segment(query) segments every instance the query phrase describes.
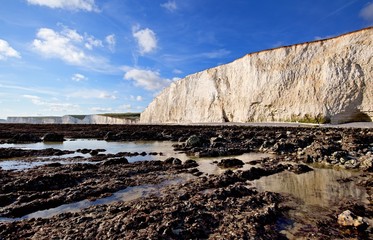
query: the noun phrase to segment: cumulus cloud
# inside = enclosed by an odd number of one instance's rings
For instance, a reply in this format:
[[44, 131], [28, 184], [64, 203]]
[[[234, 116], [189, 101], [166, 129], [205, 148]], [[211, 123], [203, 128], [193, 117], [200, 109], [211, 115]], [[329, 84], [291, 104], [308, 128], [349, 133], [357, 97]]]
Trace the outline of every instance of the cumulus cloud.
[[369, 21], [373, 23], [373, 2], [368, 4], [361, 10], [360, 15], [361, 17], [367, 21]]
[[82, 81], [89, 79], [88, 78], [81, 74], [77, 73], [72, 76], [72, 80], [79, 82]]
[[84, 52], [73, 44], [76, 42], [76, 39], [71, 37], [71, 36], [59, 33], [51, 29], [47, 28], [41, 28], [37, 33], [37, 38], [33, 42], [33, 46], [38, 52], [47, 57], [56, 57], [61, 59], [68, 63], [72, 64], [81, 65], [89, 59]]
[[39, 97], [40, 96], [28, 95], [23, 95], [24, 98], [28, 99], [35, 105], [42, 106], [46, 108], [47, 108], [48, 111], [57, 112], [61, 112], [74, 111], [79, 109], [80, 108], [79, 105], [67, 103], [62, 103], [54, 101], [46, 101]]
[[170, 85], [175, 79], [169, 79], [163, 78], [161, 77], [159, 72], [158, 71], [154, 71], [135, 68], [131, 68], [133, 69], [128, 69], [124, 75], [124, 79], [127, 80], [132, 80], [134, 81], [136, 86], [141, 87], [145, 89], [150, 91], [154, 91], [159, 90]]
[[136, 40], [138, 45], [140, 54], [142, 55], [153, 52], [157, 47], [157, 41], [156, 34], [151, 29], [147, 28], [143, 29], [139, 29], [138, 27], [134, 27], [133, 32], [133, 36]]
[[108, 45], [108, 48], [112, 51], [116, 50], [115, 49], [116, 43], [116, 39], [114, 34], [112, 34], [107, 36], [106, 36], [105, 40]]
[[21, 57], [20, 53], [15, 50], [15, 49], [11, 47], [7, 41], [0, 39], [0, 60], [6, 60], [8, 58], [21, 58]]
[[95, 3], [95, 0], [27, 0], [28, 3], [34, 5], [44, 6], [55, 9], [56, 8], [77, 11], [81, 10], [91, 12], [98, 12], [99, 10]]
[[76, 30], [69, 29], [65, 27], [60, 33], [54, 30], [49, 28], [40, 28], [37, 33], [36, 39], [33, 40], [32, 45], [35, 51], [36, 51], [41, 55], [48, 58], [58, 58], [71, 65], [84, 66], [88, 68], [102, 68], [107, 64], [105, 59], [88, 54], [84, 51], [84, 47], [91, 50], [94, 47], [102, 46], [102, 42], [87, 34], [83, 35], [79, 34]]
[[161, 3], [161, 7], [165, 8], [166, 9], [171, 12], [172, 12], [176, 11], [178, 7], [177, 6], [176, 2], [174, 1], [169, 0], [169, 1], [162, 4]]

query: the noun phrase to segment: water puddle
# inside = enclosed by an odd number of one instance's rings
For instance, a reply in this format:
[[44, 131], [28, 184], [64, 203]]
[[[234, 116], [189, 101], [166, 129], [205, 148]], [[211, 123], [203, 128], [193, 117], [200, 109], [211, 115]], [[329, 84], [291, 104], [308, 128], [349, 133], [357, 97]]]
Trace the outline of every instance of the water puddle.
[[37, 167], [55, 163], [63, 164], [63, 165], [75, 163], [88, 164], [95, 164], [94, 162], [84, 161], [73, 161], [75, 162], [67, 161], [34, 161], [30, 162], [19, 160], [7, 160], [5, 161], [0, 161], [0, 168], [3, 170], [22, 171], [30, 169]]
[[[16, 148], [34, 150], [40, 150], [48, 148], [52, 148], [56, 149], [63, 150], [75, 151], [79, 149], [103, 149], [107, 150], [103, 153], [110, 154], [115, 154], [121, 152], [148, 152], [169, 152], [174, 149], [172, 147], [173, 142], [169, 141], [145, 141], [123, 142], [110, 142], [102, 140], [92, 139], [68, 139], [67, 141], [61, 142], [52, 142], [48, 143], [40, 142], [36, 143], [14, 144], [0, 144], [0, 148]], [[82, 156], [87, 156], [86, 154], [76, 153], [77, 155]], [[73, 157], [70, 154], [69, 157]]]
[[[214, 161], [218, 161], [226, 157], [200, 158], [187, 156], [185, 153], [175, 152], [172, 146], [175, 142], [167, 141], [146, 141], [124, 142], [108, 142], [103, 140], [87, 139], [71, 139], [66, 141], [58, 143], [45, 143], [41, 142], [37, 143], [19, 144], [0, 144], [0, 148], [16, 148], [34, 150], [39, 150], [48, 148], [52, 148], [62, 150], [76, 151], [79, 149], [104, 149], [104, 154], [116, 154], [120, 152], [136, 152], [140, 153], [145, 152], [147, 155], [141, 155], [126, 157], [129, 162], [159, 160], [164, 160], [170, 157], [178, 158], [183, 161], [190, 159], [196, 160], [199, 164], [199, 171], [209, 174], [220, 174], [225, 171], [225, 169], [221, 169], [215, 164], [213, 164]], [[29, 169], [35, 167], [57, 162], [62, 164], [81, 163], [92, 163], [94, 162], [82, 161], [78, 162], [69, 160], [64, 161], [64, 159], [78, 157], [88, 158], [92, 156], [89, 154], [83, 154], [79, 152], [72, 153], [61, 156], [39, 157], [38, 160], [31, 162], [22, 161], [22, 159], [12, 159], [0, 161], [0, 167], [4, 170], [11, 170], [20, 171]], [[273, 156], [272, 154], [252, 153], [248, 153], [238, 156], [233, 156], [243, 161], [247, 162]], [[239, 169], [246, 170], [252, 166], [244, 165], [244, 167]], [[159, 153], [156, 155], [148, 155], [152, 153]]]
[[85, 208], [100, 205], [113, 203], [118, 202], [128, 202], [136, 199], [143, 198], [149, 196], [153, 194], [159, 195], [160, 189], [164, 188], [171, 185], [179, 184], [185, 182], [194, 177], [188, 174], [179, 174], [176, 178], [171, 180], [167, 180], [159, 184], [155, 185], [144, 185], [132, 187], [128, 187], [125, 189], [114, 193], [110, 196], [92, 201], [88, 200], [83, 200], [78, 202], [67, 204], [62, 205], [58, 207], [40, 211], [35, 212], [24, 216], [19, 218], [0, 218], [0, 222], [8, 222], [19, 221], [27, 219], [36, 218], [49, 218], [62, 213], [73, 212], [78, 212]]
[[295, 174], [287, 171], [276, 174], [253, 181], [253, 186], [257, 187], [259, 190], [290, 194], [299, 199], [306, 205], [315, 205], [323, 207], [328, 207], [341, 200], [348, 197], [354, 199], [367, 202], [367, 195], [366, 191], [358, 187], [353, 181], [349, 181], [342, 183], [338, 182], [337, 180], [348, 178], [354, 175], [353, 172], [342, 170], [314, 168], [314, 171], [309, 172], [302, 174]]
[[[328, 211], [342, 201], [346, 199], [352, 200], [359, 203], [365, 203], [369, 204], [368, 196], [365, 190], [356, 185], [354, 181], [337, 181], [342, 179], [346, 179], [357, 174], [346, 170], [324, 169], [314, 168], [314, 171], [302, 174], [295, 174], [287, 171], [266, 177], [259, 178], [251, 183], [260, 191], [267, 191], [290, 194], [300, 200], [300, 204], [296, 206], [296, 209], [289, 211], [289, 219], [280, 219], [278, 223], [278, 229], [290, 239], [296, 239], [297, 234], [303, 232], [306, 224], [314, 225], [314, 219], [322, 219]], [[303, 223], [297, 222], [297, 219], [303, 219]]]
[[189, 158], [195, 160], [196, 160], [199, 165], [198, 170], [202, 172], [210, 175], [211, 174], [218, 175], [223, 173], [228, 169], [218, 167], [216, 163], [213, 162], [218, 161], [222, 160], [220, 159], [229, 158], [236, 158], [241, 160], [246, 164], [241, 167], [243, 168], [237, 168], [238, 171], [239, 170], [249, 170], [254, 165], [247, 164], [251, 161], [256, 160], [260, 160], [264, 158], [270, 157], [274, 157], [274, 154], [262, 153], [248, 153], [237, 156], [213, 157], [211, 158]]

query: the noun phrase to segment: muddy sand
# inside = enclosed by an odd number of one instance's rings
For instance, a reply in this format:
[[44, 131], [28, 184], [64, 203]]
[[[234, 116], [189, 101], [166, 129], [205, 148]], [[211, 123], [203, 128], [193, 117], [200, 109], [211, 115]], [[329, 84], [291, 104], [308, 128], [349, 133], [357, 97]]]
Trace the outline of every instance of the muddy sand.
[[[311, 126], [254, 126], [212, 125], [206, 126], [150, 125], [47, 125], [0, 124], [0, 239], [324, 239], [373, 239], [373, 132], [371, 128], [334, 128]], [[103, 148], [78, 148], [81, 139], [123, 145], [136, 141], [136, 150], [124, 147], [119, 152]], [[170, 148], [147, 148], [141, 143], [163, 142]], [[56, 148], [53, 142], [59, 142], [60, 146], [65, 146], [76, 141], [76, 147], [67, 149], [62, 147]]]

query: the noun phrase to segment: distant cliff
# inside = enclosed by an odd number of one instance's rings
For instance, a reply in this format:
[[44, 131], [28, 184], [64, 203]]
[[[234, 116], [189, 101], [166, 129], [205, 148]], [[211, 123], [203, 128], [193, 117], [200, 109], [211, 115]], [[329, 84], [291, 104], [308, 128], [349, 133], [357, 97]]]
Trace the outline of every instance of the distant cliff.
[[45, 117], [7, 117], [7, 123], [16, 123], [39, 124], [134, 124], [138, 122], [139, 118], [138, 114], [131, 114], [127, 116], [126, 114], [104, 114], [100, 115], [66, 115], [62, 117], [49, 117], [45, 116]]
[[371, 121], [373, 117], [373, 28], [371, 27], [334, 38], [289, 46], [249, 54], [231, 63], [203, 71], [192, 75], [173, 83], [154, 99], [141, 115], [140, 123], [187, 123], [220, 122], [282, 122], [341, 123], [353, 121]]

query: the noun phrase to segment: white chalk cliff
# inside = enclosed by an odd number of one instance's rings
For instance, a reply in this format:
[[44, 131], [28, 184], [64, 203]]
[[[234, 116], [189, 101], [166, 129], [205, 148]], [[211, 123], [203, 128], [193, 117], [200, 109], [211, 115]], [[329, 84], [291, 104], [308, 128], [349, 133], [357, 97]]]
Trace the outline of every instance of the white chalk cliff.
[[122, 118], [100, 115], [90, 115], [82, 116], [78, 118], [74, 116], [66, 115], [62, 117], [7, 117], [7, 123], [14, 123], [37, 124], [134, 124], [138, 122], [138, 118]]
[[249, 54], [231, 63], [206, 70], [186, 77], [172, 84], [160, 93], [141, 115], [140, 123], [187, 123], [222, 122], [282, 122], [291, 121], [344, 123], [351, 121], [372, 120], [373, 116], [373, 26], [334, 38], [289, 46]]

